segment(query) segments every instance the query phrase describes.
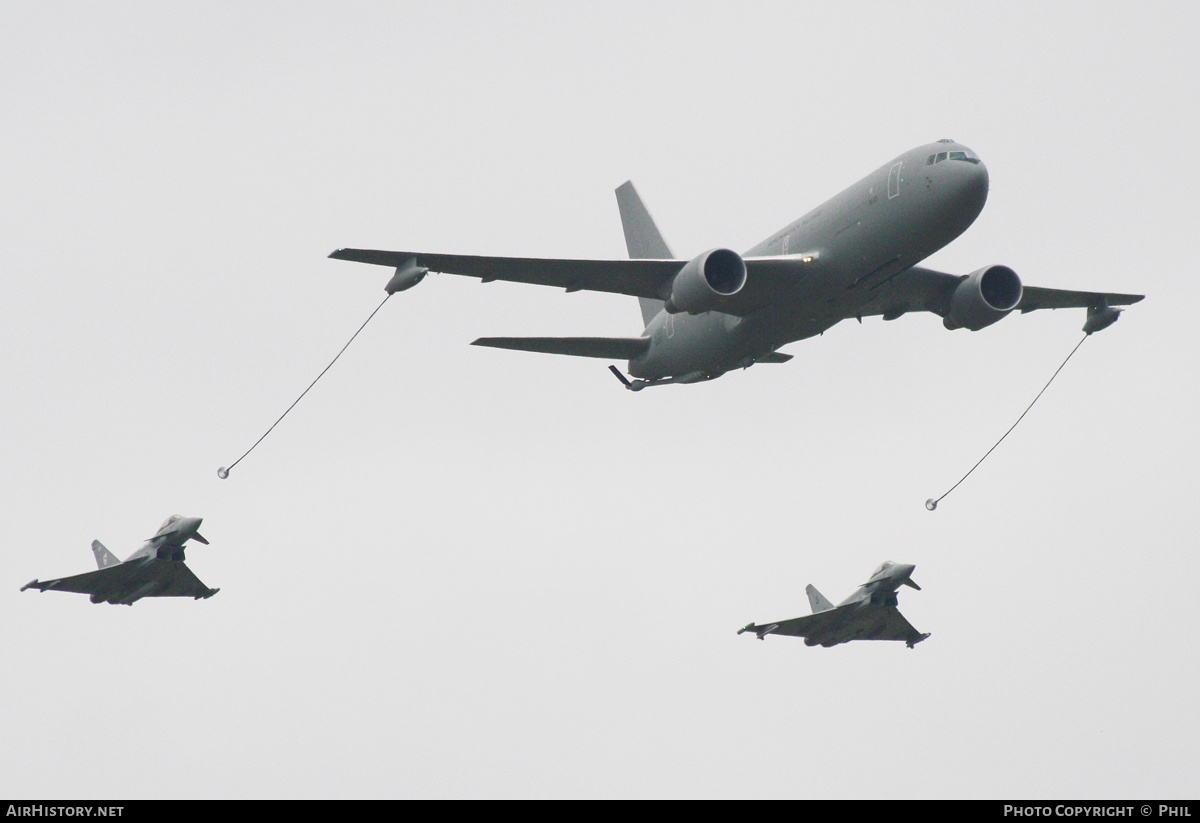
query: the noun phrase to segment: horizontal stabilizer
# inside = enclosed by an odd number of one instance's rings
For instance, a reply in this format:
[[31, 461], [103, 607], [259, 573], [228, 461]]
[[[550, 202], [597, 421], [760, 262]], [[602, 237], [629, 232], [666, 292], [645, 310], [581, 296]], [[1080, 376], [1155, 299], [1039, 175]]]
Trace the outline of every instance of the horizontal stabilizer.
[[525, 351], [607, 359], [630, 360], [646, 351], [651, 339], [642, 337], [631, 338], [579, 337], [531, 337], [527, 338], [505, 337], [479, 338], [472, 345]]

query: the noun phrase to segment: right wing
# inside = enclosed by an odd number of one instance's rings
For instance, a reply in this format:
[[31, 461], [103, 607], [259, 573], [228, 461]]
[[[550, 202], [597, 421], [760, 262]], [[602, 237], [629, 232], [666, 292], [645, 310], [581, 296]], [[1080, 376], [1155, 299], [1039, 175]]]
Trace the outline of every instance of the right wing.
[[[584, 290], [606, 292], [662, 300], [668, 299], [675, 275], [690, 261], [676, 259], [598, 260], [502, 257], [356, 249], [346, 248], [332, 252], [331, 258], [399, 268], [410, 264], [437, 272], [475, 277], [484, 282], [502, 280], [562, 288], [569, 292]], [[804, 264], [794, 258], [777, 257], [773, 258], [745, 258], [747, 277], [744, 287], [736, 294], [722, 300], [718, 310], [723, 313], [744, 316], [787, 295], [794, 288], [797, 270]]]
[[29, 588], [35, 588], [43, 592], [52, 590], [88, 594], [102, 594], [119, 589], [126, 585], [134, 576], [134, 564], [118, 564], [78, 575], [44, 581], [35, 580], [23, 587], [22, 591]]
[[823, 637], [836, 629], [844, 622], [842, 610], [832, 609], [789, 620], [781, 621], [768, 633], [806, 638], [813, 637]]

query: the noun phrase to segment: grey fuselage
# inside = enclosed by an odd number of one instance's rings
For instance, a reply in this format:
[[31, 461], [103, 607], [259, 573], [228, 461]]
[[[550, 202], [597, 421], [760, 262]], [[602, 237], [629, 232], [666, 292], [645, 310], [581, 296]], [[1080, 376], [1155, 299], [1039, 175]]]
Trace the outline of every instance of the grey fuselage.
[[869, 580], [837, 606], [839, 608], [860, 603], [865, 604], [897, 606], [896, 592], [901, 585], [907, 585], [920, 589], [911, 580], [911, 575], [916, 566], [912, 564], [897, 564], [888, 561], [879, 567]]
[[153, 537], [148, 540], [124, 561], [126, 563], [146, 558], [181, 561], [185, 559], [185, 545], [188, 540], [197, 538], [199, 526], [203, 523], [202, 518], [193, 518], [174, 515], [166, 520]]
[[[786, 256], [805, 261], [785, 296], [744, 319], [714, 311], [694, 315], [661, 311], [648, 324], [644, 334], [652, 340], [647, 351], [629, 362], [629, 374], [650, 380], [692, 374], [699, 380], [750, 365], [785, 344], [817, 335], [844, 318], [884, 313], [888, 284], [893, 278], [945, 246], [966, 230], [981, 212], [988, 194], [988, 170], [975, 154], [962, 144], [948, 141], [924, 145], [899, 156], [749, 250], [745, 258]], [[929, 164], [932, 155], [954, 152], [969, 157]]]

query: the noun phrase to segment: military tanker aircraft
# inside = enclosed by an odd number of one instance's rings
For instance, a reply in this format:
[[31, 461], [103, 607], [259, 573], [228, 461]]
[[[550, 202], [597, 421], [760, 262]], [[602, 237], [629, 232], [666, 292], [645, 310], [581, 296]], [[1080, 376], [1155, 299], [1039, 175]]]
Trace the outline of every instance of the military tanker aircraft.
[[636, 337], [484, 337], [473, 345], [626, 361], [631, 381], [614, 366], [609, 367], [629, 390], [674, 383], [697, 383], [758, 363], [784, 363], [793, 356], [777, 350], [783, 345], [821, 334], [840, 321], [876, 315], [891, 321], [907, 313], [925, 311], [940, 315], [947, 329], [981, 330], [1013, 312], [1076, 307], [1088, 309], [1083, 329], [1088, 335], [1116, 322], [1122, 307], [1139, 301], [1142, 295], [1066, 290], [1025, 286], [1015, 271], [1005, 265], [986, 265], [966, 275], [943, 273], [916, 265], [963, 233], [979, 215], [988, 197], [989, 172], [975, 151], [952, 140], [941, 140], [907, 151], [741, 255], [728, 248], [712, 248], [690, 259], [675, 258], [630, 181], [616, 190], [630, 260], [520, 258], [342, 248], [329, 257], [396, 268], [386, 287], [389, 294], [416, 286], [429, 271], [559, 287], [569, 292], [586, 290], [626, 294], [639, 298], [644, 330]]

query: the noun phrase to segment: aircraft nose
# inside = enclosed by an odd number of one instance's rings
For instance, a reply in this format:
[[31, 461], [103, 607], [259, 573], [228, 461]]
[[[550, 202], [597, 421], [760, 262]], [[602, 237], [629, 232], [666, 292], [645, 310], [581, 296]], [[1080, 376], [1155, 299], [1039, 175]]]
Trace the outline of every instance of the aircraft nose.
[[184, 534], [195, 534], [204, 520], [201, 518], [191, 517], [193, 518], [181, 518], [178, 527], [178, 532]]
[[982, 210], [987, 198], [990, 182], [988, 171], [982, 161], [976, 162], [968, 162], [958, 161], [948, 165], [954, 169], [955, 178], [953, 182], [956, 197], [960, 202], [962, 208], [978, 214]]

